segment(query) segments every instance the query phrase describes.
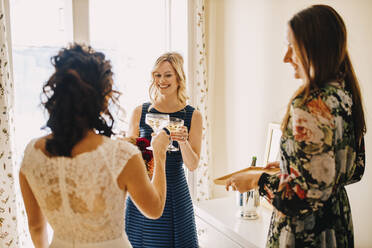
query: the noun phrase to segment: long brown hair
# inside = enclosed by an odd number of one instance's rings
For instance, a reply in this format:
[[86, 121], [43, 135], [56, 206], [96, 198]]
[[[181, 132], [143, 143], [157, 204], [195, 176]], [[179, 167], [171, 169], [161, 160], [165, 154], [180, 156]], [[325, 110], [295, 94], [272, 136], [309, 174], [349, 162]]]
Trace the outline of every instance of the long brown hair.
[[284, 131], [288, 123], [290, 107], [293, 99], [301, 94], [305, 95], [301, 103], [305, 103], [310, 91], [314, 89], [324, 88], [325, 84], [331, 81], [345, 81], [345, 87], [351, 91], [353, 101], [352, 112], [354, 122], [356, 141], [360, 144], [361, 138], [366, 132], [366, 126], [359, 83], [354, 71], [347, 49], [347, 33], [345, 25], [341, 17], [332, 7], [325, 5], [314, 5], [295, 14], [289, 22], [289, 26], [292, 31], [300, 53], [300, 60], [305, 69], [306, 77], [305, 82], [295, 93], [288, 105], [286, 114], [282, 123], [282, 131]]

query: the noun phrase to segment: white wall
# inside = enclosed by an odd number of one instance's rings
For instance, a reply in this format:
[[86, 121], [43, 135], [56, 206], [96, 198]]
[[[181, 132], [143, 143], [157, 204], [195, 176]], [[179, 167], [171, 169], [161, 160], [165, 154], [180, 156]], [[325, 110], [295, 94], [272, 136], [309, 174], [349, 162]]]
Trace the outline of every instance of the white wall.
[[[371, 148], [372, 142], [371, 125], [372, 97], [368, 97], [372, 91], [372, 14], [372, 1], [364, 0], [311, 1], [307, 0], [209, 0], [207, 4], [207, 14], [208, 60], [212, 109], [211, 121], [212, 135], [212, 150], [213, 178], [248, 166], [253, 155], [258, 155], [258, 165], [263, 164], [267, 127], [269, 122], [280, 122], [290, 97], [301, 83], [293, 79], [293, 70], [289, 65], [282, 63], [286, 42], [285, 35], [287, 21], [298, 11], [312, 4], [323, 3], [333, 6], [343, 17], [347, 27], [349, 36], [349, 49], [356, 72], [361, 84], [362, 92], [364, 96], [368, 132], [366, 137], [367, 157], [367, 165], [365, 174], [362, 181], [347, 188], [349, 195], [353, 213], [356, 247], [371, 247], [372, 243], [371, 229], [372, 225], [371, 209], [372, 199], [370, 191], [372, 187], [372, 170], [368, 165], [368, 160], [372, 155]], [[219, 197], [227, 194], [221, 186], [214, 186], [214, 197]]]

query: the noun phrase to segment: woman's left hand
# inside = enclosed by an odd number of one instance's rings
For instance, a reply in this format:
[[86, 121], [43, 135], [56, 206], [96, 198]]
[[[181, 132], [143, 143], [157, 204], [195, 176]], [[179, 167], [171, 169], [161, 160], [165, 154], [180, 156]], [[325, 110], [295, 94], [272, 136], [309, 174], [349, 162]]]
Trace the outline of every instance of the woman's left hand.
[[171, 132], [170, 135], [173, 141], [176, 141], [181, 144], [186, 142], [188, 139], [188, 135], [189, 137], [188, 131], [186, 126], [181, 126], [178, 131], [174, 132]]
[[249, 191], [249, 190], [257, 188], [259, 179], [262, 173], [251, 173], [243, 172], [234, 175], [228, 179], [225, 185], [227, 191], [229, 191], [229, 187], [231, 186], [234, 191], [238, 191], [241, 193]]

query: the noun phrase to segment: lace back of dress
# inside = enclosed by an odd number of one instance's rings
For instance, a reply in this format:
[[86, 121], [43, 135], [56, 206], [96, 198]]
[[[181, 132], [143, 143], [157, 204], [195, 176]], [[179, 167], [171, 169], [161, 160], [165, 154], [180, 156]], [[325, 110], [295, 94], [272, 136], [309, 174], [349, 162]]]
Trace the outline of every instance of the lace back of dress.
[[49, 223], [52, 227], [55, 235], [58, 239], [67, 241], [71, 243], [93, 243], [116, 239], [124, 236], [124, 219], [125, 193], [118, 187], [116, 179], [130, 157], [139, 152], [137, 148], [128, 143], [119, 143], [107, 138], [104, 143], [95, 151], [79, 155], [73, 158], [59, 157], [49, 158], [38, 149], [30, 149], [29, 155], [25, 157], [22, 168], [26, 176], [38, 202]]

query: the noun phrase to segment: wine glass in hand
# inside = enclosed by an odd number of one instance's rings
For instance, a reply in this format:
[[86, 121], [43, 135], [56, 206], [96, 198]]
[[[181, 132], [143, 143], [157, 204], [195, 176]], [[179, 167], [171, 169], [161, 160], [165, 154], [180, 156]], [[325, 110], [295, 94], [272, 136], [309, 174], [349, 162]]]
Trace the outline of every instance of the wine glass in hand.
[[[179, 118], [174, 117], [170, 117], [168, 126], [167, 127], [170, 133], [179, 131], [180, 129], [184, 124], [184, 120]], [[170, 143], [168, 147], [168, 151], [179, 151], [179, 148], [178, 148], [173, 145], [173, 141], [171, 137], [170, 139]]]
[[[155, 134], [157, 134], [164, 128], [169, 124], [169, 116], [168, 114], [164, 114], [148, 113], [145, 117], [145, 123], [150, 126], [153, 130]], [[152, 150], [151, 146], [146, 149]]]

